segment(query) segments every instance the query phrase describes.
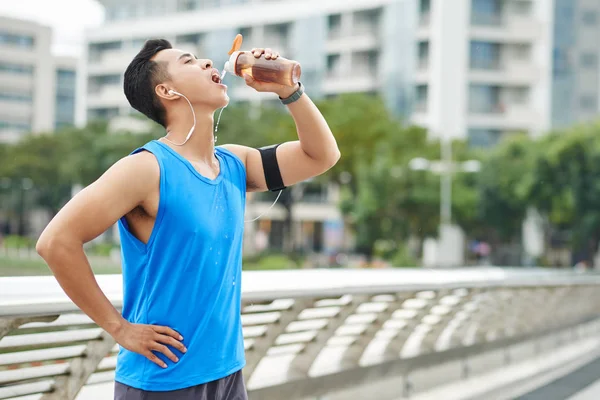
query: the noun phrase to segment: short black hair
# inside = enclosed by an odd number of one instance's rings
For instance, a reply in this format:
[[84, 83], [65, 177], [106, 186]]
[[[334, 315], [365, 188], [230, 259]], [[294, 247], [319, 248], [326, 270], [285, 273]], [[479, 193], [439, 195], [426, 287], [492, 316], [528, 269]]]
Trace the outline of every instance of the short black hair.
[[167, 69], [166, 63], [153, 61], [150, 59], [160, 51], [173, 48], [171, 43], [164, 39], [152, 39], [146, 41], [143, 47], [130, 63], [124, 74], [124, 93], [131, 106], [151, 119], [166, 128], [165, 115], [166, 111], [155, 92], [155, 86], [170, 78]]

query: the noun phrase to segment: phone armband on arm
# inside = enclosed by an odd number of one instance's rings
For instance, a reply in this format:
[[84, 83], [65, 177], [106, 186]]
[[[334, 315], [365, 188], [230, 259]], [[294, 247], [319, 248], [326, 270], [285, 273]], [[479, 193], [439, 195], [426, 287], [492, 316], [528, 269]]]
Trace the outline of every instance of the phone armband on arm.
[[283, 182], [276, 155], [277, 148], [281, 145], [279, 144], [269, 146], [256, 149], [260, 152], [268, 191], [278, 191], [286, 188]]

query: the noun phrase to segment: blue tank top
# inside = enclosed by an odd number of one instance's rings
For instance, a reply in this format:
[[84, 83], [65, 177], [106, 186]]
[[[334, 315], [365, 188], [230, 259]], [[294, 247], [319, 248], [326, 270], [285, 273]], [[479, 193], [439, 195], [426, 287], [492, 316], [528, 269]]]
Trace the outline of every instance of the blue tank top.
[[169, 346], [180, 362], [174, 363], [160, 353], [154, 353], [168, 365], [164, 370], [143, 356], [122, 348], [118, 354], [115, 380], [129, 386], [148, 391], [169, 391], [197, 385], [222, 378], [243, 368], [245, 363], [241, 315], [241, 275], [242, 243], [246, 194], [246, 173], [244, 165], [238, 157], [223, 148], [216, 148], [215, 153], [220, 165], [220, 174], [213, 180], [203, 177], [187, 160], [165, 144], [158, 141], [152, 141], [133, 152], [148, 151], [156, 157], [160, 168], [160, 196], [157, 216], [149, 241], [145, 244], [132, 235], [124, 217], [118, 222], [122, 252], [123, 278], [123, 317], [133, 323], [168, 326], [180, 333], [188, 352], [184, 354]]

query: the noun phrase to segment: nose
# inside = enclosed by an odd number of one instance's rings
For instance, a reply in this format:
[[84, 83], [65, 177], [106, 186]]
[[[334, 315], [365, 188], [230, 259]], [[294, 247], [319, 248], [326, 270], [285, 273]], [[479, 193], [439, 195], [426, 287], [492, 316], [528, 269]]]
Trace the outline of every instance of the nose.
[[213, 64], [212, 60], [210, 60], [206, 59], [208, 60], [203, 60], [201, 64], [204, 70], [205, 69], [212, 69], [213, 65]]

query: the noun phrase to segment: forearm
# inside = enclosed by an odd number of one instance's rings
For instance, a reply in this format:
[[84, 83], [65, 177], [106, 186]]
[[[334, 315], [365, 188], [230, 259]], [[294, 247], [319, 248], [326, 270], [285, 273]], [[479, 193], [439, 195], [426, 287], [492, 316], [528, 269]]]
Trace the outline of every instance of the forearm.
[[288, 106], [290, 112], [295, 122], [300, 143], [303, 150], [310, 158], [327, 163], [331, 162], [334, 163], [339, 159], [339, 150], [335, 139], [325, 119], [319, 110], [305, 92], [300, 99]]
[[88, 260], [81, 244], [64, 242], [60, 243], [42, 243], [38, 243], [38, 251], [46, 261], [60, 285], [71, 300], [86, 314], [103, 329], [113, 336], [121, 329], [125, 321], [120, 314], [110, 302], [97, 283]]

